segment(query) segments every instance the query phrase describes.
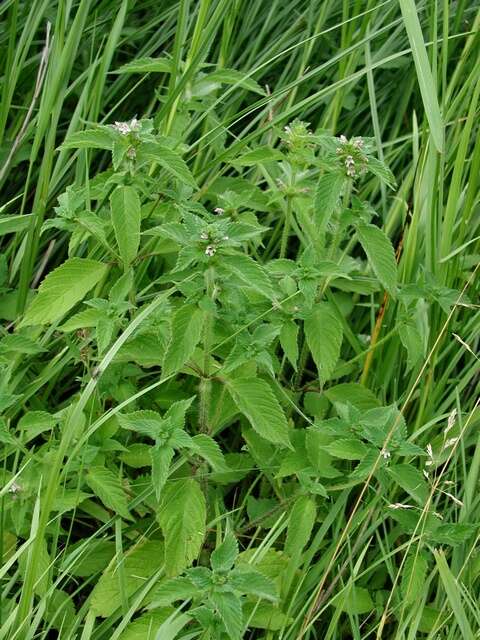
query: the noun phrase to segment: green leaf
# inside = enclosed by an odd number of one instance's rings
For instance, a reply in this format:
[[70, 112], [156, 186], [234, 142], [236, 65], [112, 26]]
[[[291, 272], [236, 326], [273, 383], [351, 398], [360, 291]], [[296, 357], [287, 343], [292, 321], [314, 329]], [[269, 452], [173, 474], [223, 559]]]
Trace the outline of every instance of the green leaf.
[[286, 157], [277, 149], [272, 148], [268, 146], [263, 146], [247, 152], [232, 160], [230, 163], [236, 166], [250, 166], [266, 162], [283, 160]]
[[270, 442], [291, 448], [286, 417], [270, 386], [263, 379], [245, 378], [240, 378], [228, 381], [228, 388], [232, 397], [240, 412], [244, 414], [256, 432]]
[[31, 223], [32, 217], [33, 214], [24, 214], [22, 215], [12, 215], [0, 216], [0, 237], [6, 234], [26, 230]]
[[452, 571], [449, 566], [443, 550], [434, 550], [434, 555], [442, 585], [443, 586], [455, 620], [458, 625], [461, 636], [463, 640], [475, 638], [475, 634], [470, 624], [467, 614], [463, 605], [463, 590], [459, 585], [459, 579]]
[[210, 558], [211, 566], [214, 571], [227, 571], [231, 569], [239, 553], [237, 540], [232, 533], [227, 533], [223, 541], [212, 553]]
[[116, 70], [112, 72], [117, 74], [136, 73], [171, 73], [172, 66], [172, 62], [169, 58], [165, 57], [154, 58], [150, 57], [141, 57], [123, 65]]
[[310, 538], [316, 518], [316, 508], [315, 501], [308, 496], [300, 496], [295, 502], [290, 514], [285, 545], [285, 552], [292, 557], [294, 557], [301, 553], [308, 542]]
[[105, 467], [97, 466], [90, 466], [86, 475], [86, 481], [88, 485], [105, 506], [126, 519], [131, 519], [127, 506], [127, 499], [119, 476]]
[[274, 631], [280, 631], [285, 628], [294, 621], [290, 618], [277, 607], [270, 603], [266, 602], [247, 602], [244, 606], [244, 611], [245, 617], [248, 621], [249, 627]]
[[263, 268], [249, 256], [242, 254], [237, 254], [233, 255], [224, 255], [221, 259], [221, 266], [229, 272], [233, 274], [248, 286], [254, 289], [266, 297], [271, 300], [275, 297], [275, 293], [269, 278]]
[[333, 606], [352, 615], [358, 615], [370, 612], [376, 607], [367, 589], [361, 587], [351, 586], [352, 587], [347, 586], [346, 589], [347, 593], [342, 593], [332, 601]]
[[436, 148], [441, 154], [443, 150], [443, 122], [437, 95], [437, 91], [433, 74], [430, 65], [415, 2], [414, 0], [399, 0], [400, 7], [411, 48], [416, 70], [419, 85], [431, 134]]
[[428, 564], [424, 556], [414, 551], [408, 556], [403, 568], [401, 580], [401, 590], [404, 601], [411, 605], [417, 601], [422, 595], [424, 591], [428, 568]]
[[192, 437], [192, 441], [193, 445], [192, 450], [207, 461], [214, 471], [222, 472], [227, 470], [227, 467], [224, 456], [220, 447], [216, 441], [211, 437], [205, 434], [198, 434]]
[[159, 499], [163, 488], [167, 480], [169, 473], [170, 465], [174, 455], [174, 450], [172, 447], [162, 446], [151, 447], [150, 453], [152, 462], [152, 482], [157, 499]]
[[32, 340], [22, 335], [14, 334], [9, 334], [0, 339], [0, 352], [7, 352], [22, 353], [31, 355], [35, 355], [45, 351], [45, 349]]
[[197, 86], [203, 83], [217, 83], [222, 84], [237, 85], [255, 93], [265, 96], [265, 92], [258, 83], [246, 74], [242, 72], [233, 69], [223, 68], [208, 74], [197, 83]]
[[176, 577], [175, 578], [165, 579], [158, 587], [157, 586], [150, 597], [149, 595], [149, 608], [153, 608], [161, 606], [166, 606], [178, 600], [187, 600], [198, 595], [198, 587], [193, 584], [189, 578], [183, 577]]
[[243, 629], [243, 618], [241, 601], [239, 597], [233, 593], [224, 591], [215, 591], [209, 596], [215, 606], [219, 616], [225, 626], [228, 636], [230, 640], [241, 640]]
[[354, 438], [340, 438], [330, 444], [325, 446], [325, 450], [331, 455], [338, 458], [346, 460], [362, 460], [368, 451], [367, 446], [359, 440]]
[[299, 329], [297, 324], [293, 320], [289, 320], [282, 325], [281, 331], [279, 337], [281, 346], [286, 356], [292, 365], [295, 371], [297, 371], [297, 364], [299, 352], [298, 351], [298, 333]]
[[172, 608], [164, 608], [164, 609], [145, 614], [142, 615], [126, 626], [124, 630], [119, 637], [119, 640], [157, 640], [160, 627], [168, 618], [172, 614], [173, 610]]
[[[148, 540], [135, 546], [127, 552], [122, 560], [122, 567], [125, 579], [124, 586], [127, 597], [133, 596], [137, 590], [145, 586], [146, 581], [162, 568], [163, 550], [163, 544], [157, 540]], [[90, 607], [96, 616], [106, 618], [110, 616], [121, 606], [122, 602], [118, 561], [114, 561], [108, 567], [95, 585], [90, 597]]]
[[103, 277], [108, 269], [107, 265], [93, 260], [75, 257], [69, 259], [63, 264], [47, 275], [40, 286], [37, 294], [28, 308], [25, 316], [20, 326], [52, 323], [58, 320], [63, 316], [89, 292]]
[[322, 175], [319, 180], [317, 186], [314, 203], [314, 217], [319, 241], [322, 246], [325, 241], [325, 235], [332, 215], [340, 204], [342, 194], [346, 180], [345, 176], [339, 173], [332, 172]]
[[253, 569], [243, 567], [239, 569], [236, 569], [231, 573], [229, 582], [234, 589], [243, 595], [250, 595], [269, 600], [275, 601], [278, 597], [274, 582], [260, 572]]
[[377, 277], [386, 290], [394, 297], [396, 293], [397, 283], [397, 266], [394, 249], [389, 239], [383, 231], [378, 227], [374, 225], [360, 223], [357, 227], [357, 232], [360, 242]]
[[206, 531], [206, 507], [205, 498], [197, 481], [192, 478], [173, 481], [167, 484], [163, 492], [157, 517], [165, 539], [165, 566], [167, 575], [173, 576], [178, 574], [195, 560], [200, 550]]
[[342, 383], [325, 390], [324, 393], [328, 400], [334, 404], [338, 403], [341, 404], [349, 403], [362, 411], [365, 411], [374, 408], [379, 407], [380, 403], [372, 391], [358, 383]]
[[164, 422], [161, 416], [157, 412], [149, 410], [142, 410], [124, 414], [118, 414], [117, 418], [121, 427], [133, 431], [140, 433], [153, 439], [155, 439]]
[[156, 162], [166, 171], [181, 182], [190, 186], [195, 190], [198, 186], [185, 161], [175, 152], [165, 146], [155, 142], [149, 142], [142, 145], [139, 152], [139, 158]]
[[339, 357], [343, 336], [343, 332], [342, 325], [336, 314], [328, 303], [323, 302], [316, 304], [305, 320], [304, 325], [306, 341], [318, 370], [320, 379], [324, 382], [330, 378], [334, 370]]
[[180, 370], [185, 363], [193, 354], [196, 347], [201, 339], [205, 316], [204, 312], [195, 305], [191, 304], [183, 304], [177, 311], [173, 317], [171, 328], [171, 337], [165, 355], [163, 367], [163, 376], [167, 376]]
[[77, 148], [82, 149], [93, 148], [111, 150], [115, 135], [114, 137], [114, 131], [105, 126], [95, 129], [91, 129], [75, 132], [68, 136], [61, 146], [62, 149], [66, 149]]
[[119, 185], [110, 196], [111, 215], [116, 239], [120, 254], [125, 267], [127, 267], [137, 256], [140, 240], [141, 214], [141, 207], [140, 200], [136, 191], [133, 187], [129, 186]]
[[424, 477], [421, 472], [411, 465], [407, 464], [398, 464], [388, 468], [389, 475], [397, 482], [399, 486], [411, 496], [423, 507], [424, 507], [428, 499], [429, 489]]
[[102, 316], [102, 311], [92, 308], [88, 308], [74, 315], [63, 323], [58, 329], [60, 331], [67, 332], [66, 333], [80, 329], [95, 327], [98, 321]]

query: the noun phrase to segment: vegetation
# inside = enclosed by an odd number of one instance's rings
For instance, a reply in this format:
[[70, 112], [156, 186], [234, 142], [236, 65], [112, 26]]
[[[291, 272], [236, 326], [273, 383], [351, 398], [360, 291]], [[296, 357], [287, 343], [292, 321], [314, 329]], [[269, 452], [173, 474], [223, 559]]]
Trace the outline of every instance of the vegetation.
[[480, 633], [479, 367], [480, 155], [478, 74], [480, 7], [476, 1], [271, 0], [135, 0], [4, 0], [0, 7], [0, 244], [0, 440], [1, 640], [340, 639], [472, 639]]

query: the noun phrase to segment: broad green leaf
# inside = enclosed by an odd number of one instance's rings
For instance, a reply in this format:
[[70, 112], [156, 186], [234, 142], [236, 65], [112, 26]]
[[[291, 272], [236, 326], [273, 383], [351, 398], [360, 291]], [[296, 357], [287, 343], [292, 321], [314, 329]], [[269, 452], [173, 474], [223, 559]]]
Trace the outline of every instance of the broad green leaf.
[[424, 507], [428, 499], [429, 491], [428, 485], [422, 473], [410, 464], [398, 464], [388, 468], [389, 475], [397, 482], [399, 486], [418, 502], [420, 506]]
[[244, 414], [255, 431], [268, 441], [291, 448], [286, 417], [270, 386], [263, 379], [245, 378], [239, 378], [228, 381], [228, 388], [240, 412]]
[[204, 539], [206, 528], [206, 507], [205, 498], [197, 481], [193, 477], [180, 480], [176, 480], [167, 484], [162, 494], [157, 518], [165, 539], [165, 566], [167, 575], [173, 576], [178, 574], [185, 568], [191, 565], [197, 557]]
[[197, 85], [203, 83], [215, 83], [233, 85], [237, 85], [255, 93], [265, 96], [265, 92], [258, 83], [246, 74], [237, 70], [226, 68], [223, 69], [220, 69], [208, 74], [197, 83]]
[[75, 132], [68, 136], [61, 146], [64, 149], [78, 148], [80, 149], [93, 148], [111, 150], [115, 136], [113, 130], [110, 130], [108, 127], [104, 126], [97, 129], [91, 129]]
[[479, 527], [479, 524], [459, 523], [445, 523], [438, 526], [429, 536], [437, 543], [453, 546], [466, 543], [477, 531]]
[[194, 189], [198, 188], [196, 182], [185, 161], [176, 152], [165, 146], [155, 142], [149, 142], [142, 145], [138, 155], [143, 159], [153, 161], [157, 163], [170, 174], [181, 182], [190, 186]]
[[134, 260], [137, 255], [140, 239], [141, 214], [140, 211], [140, 200], [136, 191], [133, 187], [129, 186], [119, 185], [110, 196], [111, 215], [116, 239], [120, 254], [125, 267], [126, 267]]
[[153, 58], [149, 57], [141, 57], [143, 58], [138, 58], [130, 62], [123, 65], [116, 70], [112, 72], [117, 74], [136, 73], [170, 73], [172, 68], [172, 61], [166, 57]]
[[191, 304], [183, 304], [177, 311], [173, 317], [171, 328], [171, 336], [164, 359], [163, 370], [163, 375], [167, 376], [180, 370], [185, 363], [192, 355], [201, 338], [205, 316], [204, 312], [195, 305]]
[[230, 583], [236, 591], [242, 594], [254, 596], [265, 599], [275, 601], [278, 597], [274, 582], [260, 572], [253, 569], [243, 567], [233, 571], [230, 575]]
[[277, 607], [271, 603], [265, 602], [247, 602], [244, 606], [244, 615], [246, 620], [248, 620], [249, 627], [274, 631], [280, 631], [286, 628], [294, 621], [290, 618]]
[[284, 155], [278, 150], [267, 146], [263, 146], [247, 152], [236, 158], [230, 161], [236, 166], [250, 166], [271, 161], [278, 161], [284, 159]]
[[54, 589], [53, 593], [49, 596], [47, 607], [43, 615], [43, 619], [54, 629], [61, 631], [66, 635], [75, 618], [76, 613], [74, 604], [70, 594], [58, 589]]
[[241, 601], [239, 597], [232, 592], [222, 591], [215, 591], [209, 596], [216, 609], [220, 618], [224, 624], [230, 640], [239, 640], [242, 638], [243, 626], [243, 618]]
[[271, 300], [275, 297], [275, 293], [269, 278], [262, 267], [250, 257], [244, 254], [237, 254], [221, 256], [221, 267], [232, 273], [248, 286], [256, 290], [261, 294]]
[[323, 244], [325, 235], [331, 216], [339, 205], [346, 180], [345, 176], [339, 173], [331, 172], [333, 173], [326, 173], [320, 177], [317, 186], [314, 203], [315, 211], [315, 221], [320, 242]]
[[403, 598], [408, 604], [413, 604], [417, 599], [421, 597], [424, 591], [427, 574], [428, 566], [426, 559], [422, 554], [412, 551], [405, 562], [402, 572], [401, 583], [401, 590]]
[[[163, 567], [163, 543], [157, 540], [148, 540], [135, 546], [126, 553], [122, 561], [125, 580], [125, 590], [128, 597], [133, 596], [137, 590], [145, 586], [147, 580]], [[115, 559], [108, 567], [95, 585], [90, 597], [90, 607], [96, 616], [106, 618], [112, 615], [122, 604], [120, 585], [118, 573], [119, 569], [118, 563]]]
[[174, 455], [174, 450], [172, 447], [164, 446], [156, 446], [151, 448], [150, 452], [152, 463], [152, 482], [157, 499], [159, 499], [163, 488], [167, 480], [169, 473], [170, 465]]
[[[87, 577], [104, 570], [115, 555], [116, 549], [115, 542], [103, 539], [93, 539], [86, 542], [83, 539], [79, 545], [83, 552], [75, 555], [75, 559], [72, 564], [66, 558], [66, 566], [70, 574], [80, 577]], [[74, 550], [71, 549], [73, 555]]]
[[377, 277], [386, 290], [393, 296], [396, 294], [397, 284], [397, 264], [393, 247], [389, 239], [386, 235], [379, 227], [369, 224], [359, 224], [357, 227], [357, 232], [360, 242]]
[[336, 364], [338, 360], [343, 337], [343, 332], [342, 325], [336, 314], [328, 303], [324, 302], [316, 304], [305, 320], [304, 326], [306, 341], [318, 370], [320, 379], [324, 382], [330, 378], [335, 369]]
[[341, 404], [349, 403], [360, 410], [365, 411], [380, 406], [379, 401], [371, 390], [358, 383], [342, 383], [329, 388], [324, 391], [325, 396], [334, 404], [338, 403]]
[[86, 475], [86, 481], [88, 485], [105, 506], [126, 519], [131, 519], [127, 506], [127, 499], [119, 476], [105, 467], [97, 466], [90, 466]]
[[338, 458], [346, 460], [362, 460], [368, 451], [367, 446], [359, 440], [354, 438], [340, 438], [325, 446], [325, 450], [331, 455]]
[[104, 276], [108, 268], [107, 265], [93, 260], [75, 257], [69, 259], [63, 264], [47, 275], [40, 286], [37, 294], [28, 308], [21, 326], [52, 323], [60, 319], [92, 289]]
[[227, 533], [223, 541], [212, 553], [210, 558], [211, 566], [214, 571], [226, 571], [231, 569], [239, 553], [237, 540], [232, 533]]
[[399, 0], [400, 7], [411, 48], [416, 70], [419, 85], [431, 134], [437, 151], [443, 152], [443, 142], [444, 134], [442, 117], [438, 100], [434, 76], [430, 67], [428, 56], [417, 11], [417, 7], [414, 0]]
[[346, 593], [342, 593], [331, 602], [335, 608], [341, 608], [341, 610], [350, 614], [351, 615], [359, 615], [367, 613], [373, 610], [375, 606], [368, 590], [362, 587], [350, 586], [346, 586]]
[[290, 514], [285, 545], [285, 552], [293, 557], [301, 553], [308, 542], [310, 538], [316, 518], [316, 508], [315, 501], [308, 496], [300, 496], [295, 502]]
[[119, 635], [119, 640], [158, 640], [158, 632], [161, 626], [173, 612], [172, 608], [168, 607], [151, 613], [147, 613], [142, 615], [126, 626], [125, 630]]
[[0, 339], [0, 352], [13, 352], [18, 354], [21, 353], [32, 355], [34, 355], [45, 351], [45, 349], [31, 339], [19, 334], [9, 334]]
[[142, 410], [124, 414], [118, 414], [117, 417], [119, 423], [122, 428], [137, 432], [149, 437], [155, 439], [163, 425], [163, 418], [157, 412], [149, 410]]
[[67, 333], [81, 329], [95, 327], [98, 321], [102, 316], [102, 311], [94, 308], [89, 308], [75, 314], [61, 325], [58, 329], [59, 330]]
[[217, 442], [211, 437], [205, 434], [198, 434], [192, 437], [192, 441], [193, 445], [192, 450], [207, 461], [214, 471], [227, 471], [227, 466], [221, 449]]
[[197, 595], [198, 595], [198, 587], [194, 585], [190, 579], [185, 577], [179, 576], [180, 577], [170, 578], [165, 580], [155, 588], [153, 592], [149, 597], [149, 608], [152, 609], [158, 607], [166, 606], [178, 600], [187, 600]]

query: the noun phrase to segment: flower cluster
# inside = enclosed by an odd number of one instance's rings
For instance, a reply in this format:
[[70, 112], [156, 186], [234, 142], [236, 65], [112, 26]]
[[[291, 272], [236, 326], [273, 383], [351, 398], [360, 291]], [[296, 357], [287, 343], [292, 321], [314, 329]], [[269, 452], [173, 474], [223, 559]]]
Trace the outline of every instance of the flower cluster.
[[127, 135], [140, 129], [140, 122], [135, 117], [129, 122], [120, 122], [116, 121], [113, 126], [114, 129], [123, 135]]
[[355, 137], [349, 140], [342, 134], [339, 139], [340, 143], [336, 150], [336, 152], [345, 167], [347, 176], [351, 178], [354, 178], [366, 172], [366, 166], [368, 163], [368, 159], [364, 151], [364, 140], [360, 137]]

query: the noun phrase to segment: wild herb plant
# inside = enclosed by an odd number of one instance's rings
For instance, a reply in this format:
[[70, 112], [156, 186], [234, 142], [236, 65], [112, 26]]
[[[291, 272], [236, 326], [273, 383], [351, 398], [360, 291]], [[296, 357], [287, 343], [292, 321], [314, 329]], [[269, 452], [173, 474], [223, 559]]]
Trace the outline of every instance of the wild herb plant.
[[[478, 589], [478, 506], [475, 489], [478, 478], [478, 308], [478, 141], [471, 140], [480, 89], [474, 84], [476, 37], [467, 31], [457, 66], [450, 69], [448, 47], [442, 50], [442, 105], [438, 104], [432, 71], [413, 2], [400, 2], [406, 35], [398, 36], [399, 15], [389, 7], [339, 8], [323, 1], [313, 36], [301, 21], [290, 26], [292, 9], [311, 24], [309, 3], [274, 3], [274, 14], [255, 1], [248, 10], [264, 23], [271, 52], [265, 58], [255, 20], [241, 17], [247, 3], [205, 2], [163, 8], [158, 18], [165, 32], [143, 46], [143, 31], [156, 35], [158, 23], [146, 24], [147, 1], [133, 11], [126, 2], [110, 3], [109, 32], [84, 0], [57, 15], [53, 39], [42, 48], [38, 87], [22, 125], [15, 113], [11, 92], [19, 81], [14, 62], [23, 63], [48, 2], [30, 11], [20, 3], [7, 3], [8, 22], [0, 133], [9, 125], [15, 153], [2, 147], [1, 182], [9, 175], [0, 227], [5, 249], [0, 265], [1, 284], [0, 393], [2, 587], [0, 639], [268, 638], [475, 638], [480, 618], [474, 599]], [[414, 51], [404, 80], [405, 104], [396, 88], [399, 72], [381, 84], [389, 115], [377, 109], [371, 48], [376, 41], [387, 65]], [[95, 46], [98, 28], [103, 39], [100, 52], [74, 73], [72, 55], [83, 52], [81, 33]], [[314, 83], [339, 53], [339, 76], [332, 76], [326, 93]], [[341, 33], [325, 60], [309, 70], [330, 30]], [[442, 14], [444, 35], [454, 53], [459, 27], [447, 13]], [[463, 5], [459, 9], [475, 35], [479, 16]], [[137, 52], [113, 59], [119, 40], [128, 48], [132, 37]], [[14, 174], [29, 159], [23, 185]], [[78, 97], [78, 107], [69, 107], [68, 92]], [[23, 37], [15, 50], [15, 33], [21, 24]], [[168, 56], [153, 53], [171, 45]]]

